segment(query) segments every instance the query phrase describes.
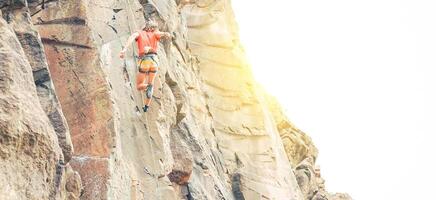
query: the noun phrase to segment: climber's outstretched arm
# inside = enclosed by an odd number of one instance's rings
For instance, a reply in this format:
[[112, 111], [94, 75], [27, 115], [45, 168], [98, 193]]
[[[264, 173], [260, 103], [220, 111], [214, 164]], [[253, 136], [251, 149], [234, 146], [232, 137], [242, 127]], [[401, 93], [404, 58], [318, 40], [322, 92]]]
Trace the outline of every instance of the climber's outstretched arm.
[[172, 37], [172, 35], [168, 32], [163, 32], [157, 31], [156, 34], [157, 34], [161, 37], [168, 38], [166, 39], [171, 39]]
[[133, 33], [128, 39], [122, 50], [119, 55], [121, 57], [119, 58], [124, 58], [125, 54], [125, 53], [130, 45], [132, 44], [139, 35], [139, 33], [137, 32], [135, 33]]

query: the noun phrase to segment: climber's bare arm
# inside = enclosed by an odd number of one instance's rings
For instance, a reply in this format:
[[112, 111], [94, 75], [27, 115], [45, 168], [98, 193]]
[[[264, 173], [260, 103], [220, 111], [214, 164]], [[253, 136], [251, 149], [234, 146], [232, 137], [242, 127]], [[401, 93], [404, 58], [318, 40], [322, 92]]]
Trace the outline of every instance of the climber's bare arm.
[[137, 32], [135, 33], [133, 33], [128, 39], [125, 45], [124, 44], [124, 48], [121, 51], [119, 55], [121, 57], [119, 58], [124, 58], [125, 54], [125, 53], [129, 47], [135, 40], [139, 35], [139, 33]]
[[171, 39], [172, 37], [172, 35], [168, 32], [163, 32], [157, 31], [156, 34], [157, 34], [161, 37], [163, 37], [167, 39]]

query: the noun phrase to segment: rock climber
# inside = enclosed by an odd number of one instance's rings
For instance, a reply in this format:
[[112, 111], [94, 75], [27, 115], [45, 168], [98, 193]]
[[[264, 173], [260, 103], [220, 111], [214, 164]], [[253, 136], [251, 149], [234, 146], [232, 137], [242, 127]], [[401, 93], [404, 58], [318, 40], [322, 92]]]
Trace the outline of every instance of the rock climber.
[[143, 111], [147, 112], [151, 102], [153, 91], [153, 84], [156, 74], [158, 70], [158, 59], [157, 52], [158, 44], [159, 40], [163, 37], [168, 39], [172, 37], [170, 33], [166, 32], [161, 32], [157, 29], [158, 25], [156, 21], [152, 20], [148, 20], [142, 30], [134, 33], [129, 37], [124, 47], [120, 53], [120, 58], [124, 58], [126, 51], [133, 41], [136, 41], [137, 46], [138, 50], [138, 67], [139, 71], [136, 77], [136, 87], [138, 91], [145, 91], [146, 97], [143, 103], [144, 103]]

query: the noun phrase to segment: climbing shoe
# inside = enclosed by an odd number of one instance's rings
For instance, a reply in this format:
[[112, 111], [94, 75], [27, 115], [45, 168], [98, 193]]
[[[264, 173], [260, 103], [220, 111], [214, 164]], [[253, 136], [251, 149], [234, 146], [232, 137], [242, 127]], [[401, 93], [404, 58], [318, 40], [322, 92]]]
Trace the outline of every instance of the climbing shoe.
[[152, 98], [153, 90], [153, 86], [149, 84], [148, 86], [147, 84], [146, 92], [146, 96], [148, 99]]
[[143, 112], [147, 112], [147, 111], [149, 107], [150, 106], [145, 105], [143, 108]]

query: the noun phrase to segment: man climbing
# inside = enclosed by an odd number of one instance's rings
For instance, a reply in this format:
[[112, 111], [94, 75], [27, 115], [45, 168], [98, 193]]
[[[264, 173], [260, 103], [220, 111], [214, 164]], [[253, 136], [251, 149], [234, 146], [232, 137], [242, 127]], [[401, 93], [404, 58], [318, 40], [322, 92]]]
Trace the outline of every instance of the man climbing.
[[157, 52], [158, 44], [159, 40], [163, 37], [167, 38], [171, 38], [171, 34], [167, 32], [161, 32], [157, 30], [158, 25], [156, 21], [152, 20], [146, 22], [144, 28], [140, 31], [133, 33], [128, 39], [124, 47], [120, 53], [120, 58], [124, 58], [126, 51], [133, 41], [136, 41], [138, 49], [138, 55], [139, 59], [138, 64], [139, 71], [136, 77], [136, 86], [137, 90], [141, 92], [145, 90], [146, 98], [144, 101], [143, 111], [146, 113], [150, 105], [153, 92], [153, 82], [157, 72], [158, 68], [158, 63]]

